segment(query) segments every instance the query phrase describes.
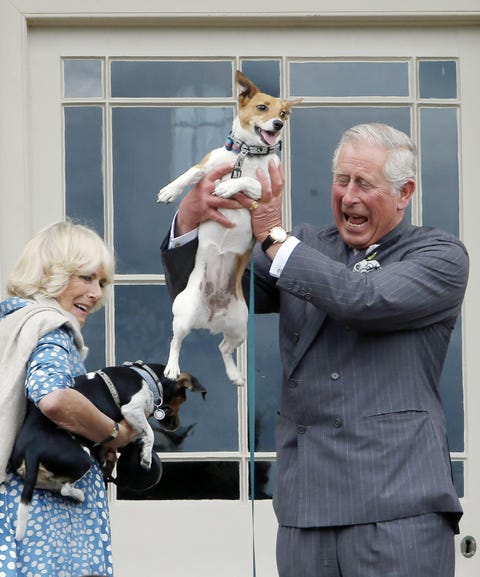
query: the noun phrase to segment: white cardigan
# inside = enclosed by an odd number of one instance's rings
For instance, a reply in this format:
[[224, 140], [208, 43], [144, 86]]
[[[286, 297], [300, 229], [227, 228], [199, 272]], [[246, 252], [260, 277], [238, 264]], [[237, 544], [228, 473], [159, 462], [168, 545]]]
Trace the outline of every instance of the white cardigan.
[[25, 394], [25, 380], [27, 363], [40, 338], [63, 325], [67, 325], [73, 332], [75, 343], [80, 352], [82, 359], [86, 357], [88, 350], [84, 345], [83, 339], [77, 319], [71, 314], [62, 309], [56, 300], [44, 298], [36, 298], [31, 303], [7, 315], [0, 320], [0, 474], [0, 484], [5, 480], [6, 469], [16, 436], [25, 417], [27, 402]]

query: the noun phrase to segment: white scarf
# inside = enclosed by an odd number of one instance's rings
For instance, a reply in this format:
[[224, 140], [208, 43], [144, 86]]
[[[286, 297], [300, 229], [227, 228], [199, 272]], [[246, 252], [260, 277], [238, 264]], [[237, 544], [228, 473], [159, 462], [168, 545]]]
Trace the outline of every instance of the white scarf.
[[33, 302], [7, 315], [0, 320], [0, 460], [0, 483], [4, 481], [6, 474], [6, 469], [16, 436], [25, 417], [27, 402], [24, 389], [27, 363], [40, 338], [63, 325], [67, 326], [72, 330], [75, 343], [83, 360], [86, 356], [88, 351], [84, 344], [78, 321], [74, 316], [63, 309], [56, 300], [39, 297]]

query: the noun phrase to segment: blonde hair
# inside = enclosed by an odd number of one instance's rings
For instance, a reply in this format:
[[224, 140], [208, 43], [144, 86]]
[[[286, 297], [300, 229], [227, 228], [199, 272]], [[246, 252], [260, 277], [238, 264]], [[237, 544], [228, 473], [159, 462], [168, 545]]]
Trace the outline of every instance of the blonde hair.
[[[56, 298], [63, 292], [74, 274], [89, 275], [101, 268], [105, 277], [105, 289], [113, 283], [114, 271], [114, 258], [101, 237], [94, 230], [82, 225], [68, 220], [52, 224], [43, 229], [27, 243], [7, 281], [7, 291], [10, 296], [29, 298], [39, 295], [50, 298]], [[96, 308], [104, 304], [108, 291], [103, 290], [102, 297]]]

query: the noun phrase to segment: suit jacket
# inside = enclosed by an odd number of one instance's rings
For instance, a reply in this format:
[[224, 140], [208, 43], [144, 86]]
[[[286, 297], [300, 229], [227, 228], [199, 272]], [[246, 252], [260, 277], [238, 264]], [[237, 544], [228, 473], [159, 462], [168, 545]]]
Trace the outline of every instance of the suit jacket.
[[[280, 350], [283, 367], [283, 384], [276, 434], [277, 465], [274, 507], [280, 525], [300, 527], [322, 527], [376, 522], [434, 512], [449, 513], [455, 527], [463, 511], [453, 486], [445, 422], [439, 391], [439, 380], [451, 333], [460, 310], [468, 278], [468, 258], [465, 248], [458, 239], [437, 229], [413, 226], [403, 222], [380, 240], [373, 259], [381, 266], [365, 273], [353, 271], [354, 264], [366, 258], [364, 252], [355, 255], [344, 243], [335, 226], [322, 229], [306, 224], [295, 228], [292, 233], [300, 239], [278, 280], [269, 274], [270, 261], [257, 246], [254, 253], [255, 309], [257, 313], [280, 312]], [[163, 252], [168, 284], [173, 295], [184, 287], [194, 256], [195, 242], [181, 248]], [[243, 287], [248, 295], [247, 277]], [[180, 272], [182, 258], [186, 268]]]

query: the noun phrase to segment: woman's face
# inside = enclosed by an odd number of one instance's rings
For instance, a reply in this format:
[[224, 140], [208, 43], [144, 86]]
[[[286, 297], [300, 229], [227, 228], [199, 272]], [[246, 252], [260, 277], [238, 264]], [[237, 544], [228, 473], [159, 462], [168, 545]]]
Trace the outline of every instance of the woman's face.
[[62, 308], [76, 317], [82, 328], [88, 315], [95, 306], [102, 298], [104, 289], [107, 283], [103, 270], [100, 266], [98, 269], [89, 275], [82, 275], [76, 274], [72, 275], [64, 291], [56, 298]]

